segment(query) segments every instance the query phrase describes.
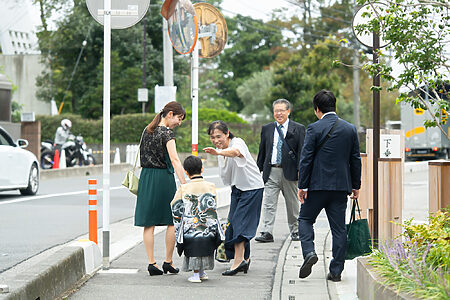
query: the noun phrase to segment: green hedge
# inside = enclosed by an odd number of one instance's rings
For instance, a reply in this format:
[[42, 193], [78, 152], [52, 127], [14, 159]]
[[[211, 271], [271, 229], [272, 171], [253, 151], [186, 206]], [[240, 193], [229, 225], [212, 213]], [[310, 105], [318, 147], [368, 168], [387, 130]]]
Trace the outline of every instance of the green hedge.
[[[200, 108], [198, 114], [199, 121], [203, 121], [209, 123], [216, 120], [221, 120], [227, 123], [234, 123], [238, 124], [246, 123], [242, 118], [238, 116], [236, 112], [230, 112], [226, 110], [219, 110], [208, 108]], [[191, 120], [192, 111], [188, 108], [186, 111], [187, 117], [186, 115], [186, 120]]]
[[56, 130], [60, 125], [62, 119], [68, 119], [72, 121], [72, 130], [71, 130], [73, 134], [81, 134], [85, 139], [86, 143], [96, 143], [102, 140], [102, 120], [94, 120], [84, 119], [80, 117], [82, 116], [71, 114], [63, 114], [65, 115], [51, 116], [38, 116], [35, 118], [41, 122], [41, 139], [43, 140], [47, 139], [54, 140]]
[[[199, 149], [212, 145], [206, 132], [209, 123], [215, 120], [222, 120], [229, 124], [231, 131], [236, 135], [243, 138], [247, 143], [251, 152], [256, 153], [259, 145], [259, 126], [254, 126], [247, 124], [234, 112], [229, 112], [224, 110], [204, 109], [199, 109]], [[72, 134], [82, 134], [87, 144], [91, 143], [102, 144], [103, 119], [96, 120], [84, 119], [79, 115], [67, 114], [55, 116], [37, 116], [37, 120], [41, 120], [41, 132], [42, 140], [49, 139], [53, 140], [56, 130], [60, 125], [61, 120], [66, 118], [72, 120]], [[116, 143], [138, 143], [142, 131], [145, 126], [151, 122], [156, 114], [152, 113], [150, 114], [130, 114], [113, 116], [111, 119], [111, 142]], [[186, 119], [181, 126], [175, 129], [178, 151], [183, 152], [191, 152], [191, 111], [188, 110]]]

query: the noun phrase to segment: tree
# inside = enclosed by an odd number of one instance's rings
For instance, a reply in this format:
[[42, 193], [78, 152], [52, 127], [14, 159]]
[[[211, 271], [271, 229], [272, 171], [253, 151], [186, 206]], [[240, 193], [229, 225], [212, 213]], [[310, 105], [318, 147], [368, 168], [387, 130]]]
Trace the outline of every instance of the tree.
[[[343, 118], [350, 119], [347, 114], [350, 110], [346, 100], [341, 95], [341, 91], [345, 85], [346, 81], [342, 70], [333, 67], [333, 61], [338, 57], [343, 57], [344, 52], [337, 41], [325, 39], [313, 46], [311, 50], [305, 49], [292, 53], [289, 60], [276, 65], [274, 65], [274, 86], [271, 90], [271, 99], [284, 98], [288, 99], [293, 105], [292, 111], [292, 115], [295, 120], [304, 124], [308, 124], [317, 120], [313, 112], [312, 105], [313, 96], [322, 89], [331, 90], [337, 97], [338, 112]], [[266, 105], [271, 105], [272, 101], [268, 101]]]
[[[449, 133], [444, 130], [443, 126], [447, 121], [447, 114], [450, 108], [449, 102], [450, 78], [450, 53], [448, 47], [450, 32], [450, 16], [448, 12], [450, 5], [447, 0], [386, 0], [384, 6], [373, 6], [374, 10], [373, 19], [365, 24], [358, 26], [357, 31], [362, 32], [370, 32], [377, 31], [382, 33], [384, 40], [390, 43], [387, 47], [388, 51], [392, 51], [394, 59], [404, 68], [397, 77], [393, 75], [393, 68], [384, 59], [378, 64], [366, 63], [365, 68], [371, 75], [378, 74], [384, 79], [393, 83], [389, 90], [402, 90], [398, 97], [397, 102], [405, 101], [415, 108], [421, 108], [429, 112], [430, 119], [423, 122], [426, 127], [438, 126], [449, 139]], [[373, 5], [374, 1], [370, 0], [358, 0], [359, 5], [368, 4]], [[384, 58], [386, 51], [379, 50], [379, 55]], [[369, 17], [371, 13], [365, 13]]]
[[218, 69], [222, 76], [219, 82], [220, 94], [221, 98], [226, 99], [230, 102], [230, 108], [236, 111], [240, 111], [244, 105], [238, 96], [236, 90], [241, 84], [255, 72], [259, 72], [269, 68], [269, 66], [276, 57], [282, 45], [283, 37], [281, 33], [281, 28], [241, 15], [236, 15], [235, 17], [226, 19], [228, 30], [228, 46], [219, 57], [219, 62]]
[[244, 81], [242, 85], [237, 88], [237, 93], [242, 102], [244, 106], [241, 113], [248, 116], [256, 115], [256, 120], [266, 121], [267, 119], [271, 117], [271, 109], [264, 104], [270, 101], [270, 89], [273, 84], [273, 73], [270, 69], [265, 71], [253, 73], [251, 77]]
[[[38, 90], [37, 95], [40, 100], [49, 101], [54, 97], [58, 105], [64, 100], [63, 112], [81, 113], [84, 117], [101, 117], [101, 108], [103, 104], [103, 27], [92, 18], [87, 9], [85, 1], [75, 0], [73, 5], [57, 24], [57, 29], [49, 32], [46, 40], [42, 34], [40, 38], [40, 47], [49, 53], [49, 59], [44, 61], [50, 66], [37, 80]], [[117, 114], [140, 111], [140, 105], [137, 101], [137, 88], [142, 87], [143, 48], [142, 43], [144, 34], [141, 22], [129, 28], [112, 31], [111, 40], [111, 114]], [[157, 84], [161, 85], [163, 80], [162, 37], [162, 23], [159, 9], [151, 9], [145, 17], [148, 23], [146, 34], [147, 38], [146, 76], [145, 81], [149, 91], [149, 99], [154, 99], [154, 92], [153, 87]], [[174, 71], [178, 72], [182, 69], [187, 69], [185, 59], [174, 57]], [[49, 5], [58, 2], [48, 0], [43, 2]], [[75, 64], [79, 55], [80, 57], [78, 65]], [[175, 77], [176, 85], [179, 78]], [[148, 109], [153, 106], [147, 105]]]

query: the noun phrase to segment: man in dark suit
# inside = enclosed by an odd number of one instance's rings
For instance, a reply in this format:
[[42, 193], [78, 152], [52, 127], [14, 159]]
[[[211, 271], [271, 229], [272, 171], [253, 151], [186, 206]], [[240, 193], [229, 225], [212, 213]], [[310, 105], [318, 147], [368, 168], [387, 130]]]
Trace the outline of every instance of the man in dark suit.
[[336, 98], [330, 91], [322, 90], [314, 96], [313, 105], [316, 116], [319, 120], [308, 126], [300, 160], [299, 173], [300, 171], [298, 198], [301, 203], [301, 208], [299, 216], [299, 234], [304, 260], [299, 272], [299, 278], [305, 278], [310, 275], [312, 267], [318, 260], [314, 247], [314, 231], [313, 226], [319, 213], [324, 207], [331, 228], [332, 236], [332, 252], [333, 258], [330, 263], [327, 280], [340, 281], [345, 262], [346, 242], [345, 213], [347, 204], [347, 194], [354, 198], [358, 198], [361, 179], [361, 162], [358, 136], [355, 126], [339, 118], [336, 114]]
[[[273, 230], [275, 219], [278, 199], [280, 191], [282, 192], [286, 203], [287, 216], [289, 228], [292, 240], [299, 240], [298, 235], [298, 223], [299, 203], [297, 199], [298, 162], [303, 144], [305, 133], [305, 128], [304, 126], [289, 119], [291, 105], [289, 101], [285, 99], [279, 99], [273, 102], [273, 114], [275, 121], [263, 126], [261, 132], [261, 140], [257, 160], [257, 164], [259, 168], [263, 173], [263, 180], [265, 184], [264, 193], [262, 223], [260, 229], [262, 235], [254, 239], [259, 242], [273, 242]], [[280, 133], [283, 135], [284, 141], [280, 137]]]

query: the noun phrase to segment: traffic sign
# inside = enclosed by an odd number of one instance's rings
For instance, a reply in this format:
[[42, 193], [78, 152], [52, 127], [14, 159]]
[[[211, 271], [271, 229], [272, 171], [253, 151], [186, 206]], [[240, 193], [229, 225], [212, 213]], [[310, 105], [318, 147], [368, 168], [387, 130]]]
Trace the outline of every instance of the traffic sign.
[[199, 37], [200, 47], [199, 57], [204, 58], [211, 58], [216, 56], [221, 53], [225, 46], [227, 41], [227, 25], [223, 16], [219, 10], [211, 4], [203, 2], [194, 3], [195, 10], [199, 24]]
[[[355, 28], [359, 25], [367, 24], [375, 18], [376, 14], [383, 14], [385, 9], [387, 9], [386, 5], [382, 3], [370, 3], [361, 7], [355, 14], [353, 18], [352, 24], [352, 28], [355, 36], [360, 43], [370, 48], [373, 48], [373, 33], [365, 31], [366, 32], [360, 32]], [[383, 39], [383, 33], [381, 30], [379, 33], [380, 39], [380, 43], [379, 48], [382, 48], [388, 45], [390, 43]]]
[[138, 102], [148, 102], [148, 89], [146, 88], [139, 88], [138, 91]]
[[[134, 25], [140, 21], [145, 15], [148, 9], [150, 4], [150, 0], [111, 0], [111, 9], [110, 13], [111, 17], [111, 29], [122, 29], [130, 27]], [[102, 25], [104, 24], [104, 0], [86, 0], [87, 7], [90, 13], [95, 20]]]

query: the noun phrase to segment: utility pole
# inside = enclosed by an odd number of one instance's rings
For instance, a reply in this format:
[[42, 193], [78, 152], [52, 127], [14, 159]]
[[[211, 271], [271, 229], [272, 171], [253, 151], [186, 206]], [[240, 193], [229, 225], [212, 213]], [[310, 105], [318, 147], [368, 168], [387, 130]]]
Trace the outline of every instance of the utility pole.
[[[147, 35], [146, 28], [146, 19], [144, 16], [143, 21], [143, 55], [142, 60], [143, 66], [142, 85], [143, 88], [146, 88], [146, 76], [147, 78], [146, 71], [146, 39]], [[145, 102], [142, 102], [142, 114], [145, 114]]]
[[192, 110], [192, 155], [198, 156], [198, 95], [199, 89], [198, 85], [199, 59], [199, 42], [198, 40], [192, 53], [191, 64], [191, 88]]
[[353, 60], [353, 96], [354, 104], [353, 108], [354, 120], [354, 124], [357, 129], [358, 133], [360, 129], [360, 85], [359, 78], [360, 80], [359, 63], [360, 65], [359, 57], [359, 53], [357, 49], [354, 49]]
[[103, 81], [104, 85], [103, 92], [103, 269], [109, 269], [110, 265], [110, 253], [109, 249], [110, 241], [110, 157], [109, 153], [110, 149], [110, 66], [111, 44], [111, 0], [104, 0], [104, 60]]
[[168, 27], [166, 18], [162, 18], [163, 22], [163, 29], [162, 27], [163, 35], [163, 54], [164, 62], [163, 66], [164, 70], [164, 86], [174, 86], [173, 77], [173, 52], [172, 45], [169, 39], [169, 36], [167, 28]]

